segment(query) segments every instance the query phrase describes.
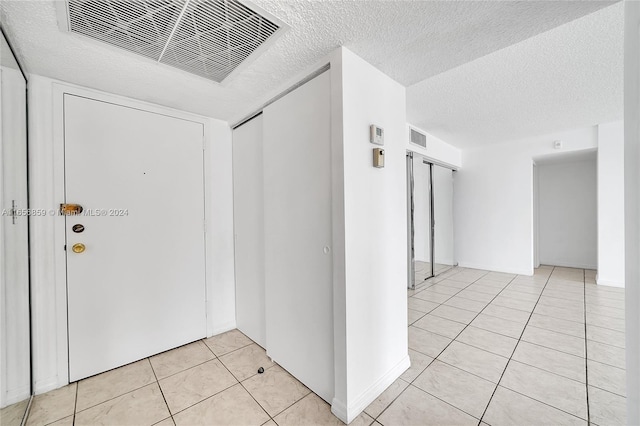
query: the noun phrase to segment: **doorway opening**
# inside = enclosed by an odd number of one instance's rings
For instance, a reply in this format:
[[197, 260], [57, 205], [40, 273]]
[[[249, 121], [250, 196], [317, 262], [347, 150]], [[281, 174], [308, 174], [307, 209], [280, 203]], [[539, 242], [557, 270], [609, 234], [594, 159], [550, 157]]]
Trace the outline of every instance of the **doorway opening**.
[[533, 175], [534, 217], [534, 266], [545, 265], [591, 270], [595, 270], [597, 265], [597, 153], [594, 149], [534, 159]]

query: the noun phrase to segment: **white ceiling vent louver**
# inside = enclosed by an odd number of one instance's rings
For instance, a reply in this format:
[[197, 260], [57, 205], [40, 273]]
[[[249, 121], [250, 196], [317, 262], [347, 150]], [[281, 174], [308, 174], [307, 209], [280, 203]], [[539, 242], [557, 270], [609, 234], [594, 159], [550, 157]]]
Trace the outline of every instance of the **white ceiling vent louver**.
[[424, 148], [426, 148], [426, 135], [413, 129], [410, 129], [410, 142], [414, 144], [418, 145]]
[[235, 0], [67, 0], [69, 30], [139, 54], [160, 62], [218, 82], [224, 80], [251, 56], [256, 57], [259, 50], [263, 50], [267, 41], [272, 42], [283, 25], [272, 17], [268, 18]]

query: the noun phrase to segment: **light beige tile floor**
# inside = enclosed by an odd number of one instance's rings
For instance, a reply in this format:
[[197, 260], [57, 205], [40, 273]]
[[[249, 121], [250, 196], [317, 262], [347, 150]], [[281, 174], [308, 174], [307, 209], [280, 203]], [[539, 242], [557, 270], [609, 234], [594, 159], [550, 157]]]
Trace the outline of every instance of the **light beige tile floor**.
[[[411, 299], [424, 299], [440, 305], [418, 316], [414, 311], [409, 317], [409, 346], [415, 351], [409, 354], [412, 360], [419, 354], [434, 359], [428, 366], [415, 367], [399, 393], [395, 386], [396, 399], [380, 412], [381, 401], [377, 401], [373, 417], [382, 425], [447, 424], [532, 425], [546, 424], [625, 425], [624, 316], [624, 290], [595, 285], [595, 271], [554, 267], [541, 267], [530, 277], [456, 268], [448, 272], [445, 279], [428, 281], [415, 292], [409, 292], [409, 304], [418, 307]], [[427, 336], [439, 336], [437, 341]]]
[[[454, 268], [410, 291], [408, 318], [411, 367], [353, 421], [351, 425], [512, 425], [567, 424], [624, 425], [625, 421], [624, 322], [624, 294], [622, 290], [594, 285], [594, 272], [567, 268], [542, 267], [529, 277], [460, 268]], [[29, 425], [264, 425], [336, 425], [343, 424], [330, 412], [330, 406], [268, 357], [263, 349], [236, 329], [125, 366], [36, 397], [28, 421]], [[266, 369], [263, 374], [256, 373], [259, 367]]]

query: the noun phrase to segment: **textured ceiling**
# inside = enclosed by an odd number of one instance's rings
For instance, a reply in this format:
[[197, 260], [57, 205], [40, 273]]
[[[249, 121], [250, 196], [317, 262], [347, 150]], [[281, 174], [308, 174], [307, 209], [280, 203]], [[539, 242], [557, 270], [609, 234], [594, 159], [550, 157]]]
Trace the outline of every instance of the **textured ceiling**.
[[[534, 48], [526, 48], [527, 39], [566, 23], [603, 8], [611, 2], [583, 1], [422, 1], [256, 0], [252, 2], [283, 21], [291, 27], [276, 43], [223, 86], [80, 36], [60, 31], [53, 2], [0, 0], [0, 20], [29, 72], [234, 122], [284, 89], [288, 81], [306, 70], [338, 46], [345, 46], [409, 88], [409, 112], [412, 123], [456, 144], [466, 144], [472, 124], [483, 124], [473, 118], [482, 115], [488, 100], [474, 82], [487, 83], [482, 76], [497, 88], [505, 74], [535, 71], [543, 67], [537, 63], [524, 70], [519, 63], [501, 62], [500, 55], [509, 50], [524, 50], [522, 55], [512, 53], [502, 59], [519, 60]], [[570, 47], [561, 37], [546, 41], [541, 48], [548, 51], [548, 57], [567, 55], [581, 63], [588, 63], [589, 58], [577, 57], [571, 48], [578, 48], [578, 56], [586, 53], [582, 45], [569, 33]], [[497, 105], [508, 110], [531, 104], [512, 97]], [[507, 121], [505, 133], [518, 124], [510, 121], [511, 115], [504, 114], [496, 118]], [[487, 128], [503, 125], [494, 121], [490, 126], [479, 127], [477, 134], [485, 137]], [[499, 97], [520, 86], [507, 83], [508, 88], [496, 92]], [[533, 103], [546, 100], [547, 92], [530, 98]], [[590, 73], [565, 66], [563, 72]], [[462, 75], [461, 85], [457, 85], [450, 76]], [[593, 37], [583, 31], [580, 35], [590, 42]], [[526, 81], [546, 78], [550, 73], [546, 73]], [[439, 111], [442, 104], [447, 111]], [[516, 101], [509, 107], [507, 101]]]
[[621, 2], [594, 13], [458, 67], [407, 88], [407, 106], [409, 122], [460, 148], [466, 148], [593, 125], [623, 119], [623, 34], [624, 8]]

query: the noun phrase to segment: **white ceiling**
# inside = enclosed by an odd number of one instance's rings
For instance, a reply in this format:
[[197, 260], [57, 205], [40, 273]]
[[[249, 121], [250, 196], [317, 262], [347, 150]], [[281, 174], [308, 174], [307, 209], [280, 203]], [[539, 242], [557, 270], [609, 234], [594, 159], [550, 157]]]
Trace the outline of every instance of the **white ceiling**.
[[594, 13], [483, 57], [409, 87], [407, 91], [407, 106], [409, 122], [461, 148], [466, 148], [593, 125], [623, 119], [623, 3], [617, 3]]
[[603, 8], [612, 2], [584, 1], [498, 1], [254, 0], [256, 4], [292, 27], [266, 51], [230, 81], [221, 85], [81, 36], [60, 31], [53, 2], [0, 0], [0, 21], [29, 72], [233, 122], [241, 118], [284, 89], [291, 80], [342, 44], [407, 87], [409, 121], [457, 146], [466, 147], [473, 143], [491, 142], [531, 132], [544, 132], [617, 118], [621, 110], [621, 62], [622, 6]]

